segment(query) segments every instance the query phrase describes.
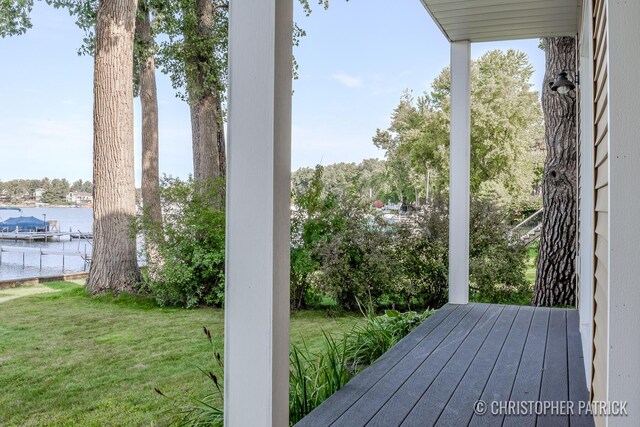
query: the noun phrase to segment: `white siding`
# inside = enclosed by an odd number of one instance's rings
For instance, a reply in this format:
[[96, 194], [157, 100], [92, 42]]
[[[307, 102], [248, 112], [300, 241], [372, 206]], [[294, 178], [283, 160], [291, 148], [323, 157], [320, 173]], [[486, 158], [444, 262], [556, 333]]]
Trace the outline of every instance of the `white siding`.
[[610, 417], [607, 425], [619, 427], [640, 426], [640, 262], [638, 245], [640, 241], [640, 141], [640, 86], [637, 82], [640, 68], [640, 2], [627, 0], [608, 0], [606, 9], [608, 21], [607, 32], [608, 46], [609, 149], [607, 176], [609, 204], [609, 271], [608, 396], [608, 401], [627, 400], [629, 417]]

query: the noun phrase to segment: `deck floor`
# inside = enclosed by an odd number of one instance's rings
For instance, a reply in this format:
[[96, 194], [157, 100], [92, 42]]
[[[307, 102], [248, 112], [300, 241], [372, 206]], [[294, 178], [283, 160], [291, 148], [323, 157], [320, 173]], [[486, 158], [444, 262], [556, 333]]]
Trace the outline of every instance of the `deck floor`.
[[[355, 377], [344, 387], [296, 425], [302, 427], [343, 426], [347, 427], [370, 426], [390, 427], [399, 426], [592, 426], [594, 421], [581, 408], [589, 399], [585, 377], [577, 310], [482, 304], [454, 305], [447, 304], [380, 358], [377, 362]], [[546, 401], [565, 406], [543, 410], [528, 403]], [[501, 410], [511, 402], [523, 402], [524, 409]], [[479, 400], [484, 401], [486, 412], [482, 415], [473, 411]]]

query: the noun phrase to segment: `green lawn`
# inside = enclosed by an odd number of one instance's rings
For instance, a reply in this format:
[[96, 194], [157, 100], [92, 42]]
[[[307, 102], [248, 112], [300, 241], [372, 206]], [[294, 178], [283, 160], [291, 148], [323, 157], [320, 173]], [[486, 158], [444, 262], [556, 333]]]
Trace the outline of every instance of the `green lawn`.
[[[214, 309], [189, 310], [156, 308], [150, 301], [129, 296], [88, 298], [82, 287], [67, 283], [50, 284], [57, 292], [24, 297], [0, 304], [0, 425], [55, 426], [165, 425], [171, 420], [171, 403], [154, 392], [156, 386], [169, 396], [184, 402], [209, 393], [211, 383], [198, 369], [212, 366], [209, 345], [201, 329], [205, 325], [211, 330], [217, 346], [222, 350], [223, 311]], [[299, 343], [304, 339], [311, 348], [320, 348], [322, 329], [332, 334], [346, 331], [360, 320], [356, 317], [341, 316], [331, 319], [323, 311], [292, 313], [292, 343]]]
[[534, 286], [535, 285], [536, 273], [537, 258], [539, 249], [539, 242], [535, 242], [528, 246], [528, 253], [529, 255], [527, 263], [526, 277], [529, 282]]

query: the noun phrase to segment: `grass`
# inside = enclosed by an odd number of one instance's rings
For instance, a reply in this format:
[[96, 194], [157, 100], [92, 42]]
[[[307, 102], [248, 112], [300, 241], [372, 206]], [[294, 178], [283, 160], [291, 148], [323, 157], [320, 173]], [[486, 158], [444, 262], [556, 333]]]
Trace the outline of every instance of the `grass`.
[[[210, 329], [217, 347], [222, 349], [223, 335], [223, 311], [208, 308], [190, 310], [158, 308], [148, 299], [125, 295], [119, 297], [107, 296], [89, 299], [82, 287], [67, 283], [48, 284], [58, 292], [20, 298], [0, 304], [0, 425], [55, 426], [166, 425], [172, 419], [171, 403], [154, 392], [156, 386], [170, 397], [187, 402], [192, 398], [200, 398], [211, 392], [211, 381], [197, 369], [212, 367], [210, 347], [202, 331], [203, 325]], [[330, 318], [323, 311], [292, 312], [291, 333], [292, 344], [300, 344], [304, 341], [311, 350], [319, 350], [323, 344], [323, 333], [336, 334], [349, 330], [361, 320], [357, 317], [341, 316]]]
[[528, 282], [534, 286], [536, 278], [536, 270], [537, 258], [539, 250], [539, 242], [534, 242], [528, 246], [528, 252], [529, 256], [528, 257], [526, 273], [525, 274]]

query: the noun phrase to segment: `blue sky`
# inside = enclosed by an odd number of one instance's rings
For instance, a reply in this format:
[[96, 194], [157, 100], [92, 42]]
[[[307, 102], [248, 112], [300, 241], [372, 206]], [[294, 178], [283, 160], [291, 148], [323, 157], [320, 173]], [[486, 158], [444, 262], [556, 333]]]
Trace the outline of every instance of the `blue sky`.
[[[428, 89], [431, 81], [449, 62], [449, 45], [418, 0], [332, 0], [330, 10], [324, 11], [317, 6], [310, 17], [305, 17], [297, 4], [296, 21], [308, 33], [294, 53], [300, 65], [300, 78], [294, 83], [292, 168], [343, 161], [356, 163], [364, 158], [383, 156], [370, 141], [376, 129], [388, 127], [390, 115], [404, 89], [409, 89], [418, 94]], [[83, 36], [66, 12], [51, 8], [38, 1], [32, 15], [34, 27], [26, 35], [0, 40], [0, 144], [2, 156], [0, 179], [55, 177], [92, 179], [92, 58], [76, 55]], [[160, 120], [160, 167], [162, 173], [185, 177], [192, 171], [189, 112], [186, 103], [177, 99], [168, 78], [158, 73]], [[544, 56], [536, 40], [472, 44], [472, 57], [477, 57], [488, 50], [515, 48], [527, 52], [536, 70], [533, 83], [540, 88], [544, 67]], [[139, 103], [136, 99], [136, 165], [140, 164]], [[141, 169], [137, 166], [136, 174], [138, 183]]]

